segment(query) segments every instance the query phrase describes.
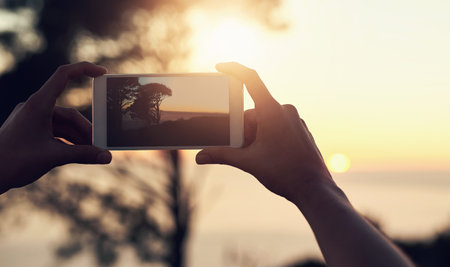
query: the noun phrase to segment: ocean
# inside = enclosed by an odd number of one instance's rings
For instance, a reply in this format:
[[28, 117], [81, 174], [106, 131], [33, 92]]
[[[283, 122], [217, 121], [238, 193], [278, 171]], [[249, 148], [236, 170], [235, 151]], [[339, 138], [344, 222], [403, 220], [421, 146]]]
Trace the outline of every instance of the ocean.
[[[187, 266], [282, 266], [307, 257], [321, 258], [320, 252], [310, 228], [296, 207], [283, 198], [274, 195], [257, 182], [253, 177], [236, 169], [225, 166], [196, 166], [188, 162], [185, 174], [189, 182], [195, 184], [197, 208], [195, 212], [192, 231], [188, 241], [187, 256]], [[362, 213], [374, 219], [381, 224], [383, 230], [390, 236], [406, 239], [427, 238], [450, 225], [450, 173], [442, 172], [351, 172], [334, 175], [336, 181], [346, 193], [355, 207]], [[0, 242], [0, 261], [3, 266], [58, 266], [54, 259], [54, 249], [61, 237], [63, 230], [62, 222], [55, 219], [34, 215], [29, 217], [26, 228], [15, 227], [1, 231]], [[94, 261], [90, 254], [84, 254], [64, 263], [64, 266], [93, 266]], [[146, 266], [138, 262], [131, 251], [126, 251], [116, 266]]]

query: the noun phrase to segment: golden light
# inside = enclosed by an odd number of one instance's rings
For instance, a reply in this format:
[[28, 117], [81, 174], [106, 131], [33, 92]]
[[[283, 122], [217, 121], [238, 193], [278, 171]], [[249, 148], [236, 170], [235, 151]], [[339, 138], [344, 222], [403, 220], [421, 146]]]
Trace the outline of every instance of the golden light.
[[343, 173], [347, 171], [349, 169], [350, 165], [350, 161], [348, 157], [342, 154], [336, 153], [338, 154], [333, 154], [333, 155], [329, 157], [326, 163], [328, 167], [330, 170], [331, 171], [335, 173]]
[[230, 17], [216, 20], [197, 14], [191, 16], [192, 27], [194, 30], [194, 35], [192, 39], [193, 54], [192, 57], [193, 65], [197, 67], [210, 66], [214, 66], [217, 62], [239, 60], [241, 62], [246, 62], [251, 61], [261, 45], [262, 39], [261, 29], [257, 26], [246, 20], [236, 17]]

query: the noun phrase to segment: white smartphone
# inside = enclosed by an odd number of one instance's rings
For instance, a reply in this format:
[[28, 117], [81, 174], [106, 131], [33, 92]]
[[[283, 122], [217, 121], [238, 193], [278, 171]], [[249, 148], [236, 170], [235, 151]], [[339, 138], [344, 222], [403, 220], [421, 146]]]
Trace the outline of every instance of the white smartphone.
[[243, 86], [241, 82], [231, 77], [217, 73], [182, 73], [178, 74], [139, 74], [133, 75], [109, 74], [94, 78], [93, 101], [93, 144], [99, 147], [114, 150], [181, 149], [199, 149], [212, 146], [223, 146], [240, 147], [243, 143]]

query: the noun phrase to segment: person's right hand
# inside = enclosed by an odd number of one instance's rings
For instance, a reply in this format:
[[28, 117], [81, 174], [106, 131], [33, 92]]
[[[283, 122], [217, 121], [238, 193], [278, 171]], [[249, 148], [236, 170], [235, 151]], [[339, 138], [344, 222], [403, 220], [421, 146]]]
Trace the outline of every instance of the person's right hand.
[[217, 147], [204, 149], [197, 154], [196, 160], [198, 164], [218, 163], [234, 166], [255, 176], [269, 190], [292, 201], [304, 190], [313, 182], [321, 180], [331, 181], [331, 176], [316, 145], [314, 140], [305, 123], [300, 117], [294, 105], [280, 105], [271, 95], [255, 71], [233, 62], [217, 64], [217, 70], [232, 76], [244, 83], [255, 104], [255, 109], [245, 111], [245, 142], [243, 148]]
[[299, 116], [295, 108], [291, 105], [279, 105], [272, 97], [255, 71], [236, 63], [226, 63], [217, 65], [218, 70], [235, 77], [244, 82], [255, 103], [255, 109], [245, 112], [245, 145], [241, 148], [220, 147], [203, 149], [198, 155], [196, 159], [199, 164], [215, 163], [232, 165], [252, 174], [266, 187], [273, 192], [286, 198], [294, 203], [301, 211], [313, 230], [328, 266], [414, 266], [412, 262], [390, 241], [354, 210], [344, 193], [334, 182], [311, 135], [304, 122]]

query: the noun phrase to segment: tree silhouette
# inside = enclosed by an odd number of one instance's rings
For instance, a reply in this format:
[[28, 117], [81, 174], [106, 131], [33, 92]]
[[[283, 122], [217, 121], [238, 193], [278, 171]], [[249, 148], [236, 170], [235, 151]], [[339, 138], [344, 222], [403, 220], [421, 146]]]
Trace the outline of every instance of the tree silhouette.
[[137, 94], [137, 89], [140, 86], [137, 77], [118, 77], [116, 78], [112, 78], [107, 80], [107, 118], [108, 130], [114, 132], [120, 132], [122, 123], [121, 117], [126, 111], [126, 107], [130, 105], [136, 98]]
[[168, 96], [172, 96], [172, 90], [164, 85], [159, 83], [152, 83], [143, 85], [138, 88], [136, 98], [127, 110], [131, 112], [131, 117], [136, 117], [142, 119], [146, 121], [150, 124], [159, 124], [161, 116], [160, 111], [160, 106], [163, 100]]
[[[185, 243], [190, 231], [191, 218], [194, 208], [192, 197], [192, 187], [184, 183], [182, 179], [178, 151], [170, 151], [163, 156], [164, 164], [158, 164], [150, 157], [136, 159], [130, 156], [123, 155], [115, 160], [102, 177], [103, 182], [108, 181], [108, 190], [101, 190], [90, 177], [78, 176], [74, 179], [62, 179], [64, 170], [60, 169], [51, 170], [47, 177], [20, 190], [10, 191], [0, 198], [0, 214], [6, 217], [17, 210], [35, 210], [44, 211], [50, 215], [56, 215], [65, 221], [70, 233], [69, 237], [61, 242], [54, 251], [58, 259], [65, 260], [70, 259], [85, 251], [93, 254], [99, 266], [112, 266], [119, 259], [122, 249], [130, 248], [141, 262], [161, 263], [175, 267], [185, 266]], [[23, 217], [29, 216], [28, 212], [24, 212]], [[137, 166], [138, 171], [129, 166]], [[19, 205], [27, 205], [28, 209]]]
[[[0, 47], [13, 55], [16, 65], [9, 71], [0, 73], [0, 97], [7, 100], [0, 107], [0, 121], [4, 121], [17, 103], [25, 100], [47, 80], [59, 65], [86, 59], [107, 66], [110, 72], [167, 72], [173, 62], [182, 62], [189, 54], [189, 48], [185, 46], [189, 31], [187, 24], [182, 23], [187, 5], [177, 0], [132, 0], [128, 1], [90, 0], [67, 1], [49, 0], [0, 0], [0, 10], [20, 15], [25, 9], [33, 22], [29, 29], [0, 29]], [[171, 170], [180, 168], [173, 165], [172, 155], [177, 156], [178, 152], [162, 153], [165, 159], [164, 172], [149, 168], [144, 178], [133, 175], [130, 161], [119, 167], [100, 167], [95, 176], [112, 171], [117, 178], [108, 185], [120, 185], [120, 189], [131, 190], [127, 195], [136, 195], [136, 190], [141, 193], [140, 204], [128, 202], [118, 190], [103, 191], [85, 181], [71, 182], [62, 172], [54, 171], [48, 177], [32, 185], [25, 190], [19, 190], [16, 198], [13, 190], [11, 197], [2, 196], [4, 211], [15, 208], [22, 203], [29, 203], [32, 210], [43, 210], [65, 220], [69, 228], [70, 239], [56, 250], [58, 259], [67, 259], [85, 251], [93, 253], [99, 266], [112, 266], [119, 257], [123, 247], [132, 247], [139, 259], [145, 262], [155, 262], [170, 265], [174, 262], [184, 265], [183, 246], [189, 232], [187, 226], [182, 224], [185, 220], [180, 218], [190, 211], [182, 211], [186, 204], [181, 204], [174, 199], [187, 203], [188, 196], [181, 175], [173, 175]], [[138, 81], [125, 79], [110, 87], [125, 89], [113, 91], [119, 94], [112, 106], [116, 112], [123, 112], [127, 102], [134, 99], [133, 89]], [[100, 203], [101, 209], [92, 214], [83, 210], [84, 201]], [[160, 214], [159, 210], [153, 210], [155, 199], [159, 199], [158, 205], [166, 209], [165, 224], [155, 221]], [[86, 79], [70, 82], [67, 92], [73, 87], [91, 87]], [[89, 40], [88, 50], [96, 49], [92, 55], [78, 54], [84, 51], [83, 40]], [[120, 233], [104, 224], [105, 217], [119, 227]], [[150, 36], [152, 28], [158, 28], [158, 35], [152, 35], [152, 42], [146, 41], [141, 36]], [[90, 103], [81, 110], [90, 119]], [[174, 196], [169, 189], [174, 185], [180, 185]], [[108, 45], [104, 50], [96, 46], [105, 41]], [[40, 41], [30, 40], [30, 33], [37, 35]], [[121, 120], [115, 120], [116, 127], [120, 128]], [[123, 64], [131, 65], [134, 69], [123, 68]], [[28, 43], [19, 43], [23, 35]], [[142, 183], [157, 179], [160, 183]], [[24, 49], [25, 45], [32, 45], [32, 49]], [[151, 27], [156, 23], [165, 27]], [[154, 189], [164, 185], [160, 192]], [[143, 163], [141, 169], [151, 163]], [[151, 62], [151, 69], [145, 62]]]
[[[174, 63], [186, 58], [191, 54], [187, 45], [190, 31], [189, 24], [185, 22], [185, 13], [191, 6], [200, 5], [205, 1], [195, 0], [191, 1], [171, 0], [131, 0], [127, 1], [91, 0], [64, 1], [54, 0], [2, 0], [0, 4], [0, 11], [16, 15], [22, 18], [26, 16], [30, 24], [26, 27], [21, 27], [22, 23], [9, 23], [0, 29], [0, 50], [4, 50], [13, 58], [11, 66], [5, 70], [0, 70], [0, 99], [9, 99], [0, 105], [0, 123], [5, 120], [17, 103], [24, 101], [41, 86], [60, 65], [82, 60], [88, 60], [107, 66], [111, 72], [128, 71], [120, 67], [125, 62], [132, 66], [138, 65], [141, 69], [136, 68], [131, 71], [156, 72], [167, 72]], [[252, 9], [250, 16], [268, 28], [274, 30], [281, 30], [286, 27], [286, 23], [280, 23], [276, 14], [283, 0], [266, 0], [262, 1], [246, 0], [244, 1], [221, 1], [222, 6], [236, 5], [244, 10]], [[109, 45], [104, 48], [96, 45], [104, 40]], [[151, 62], [150, 68], [142, 63], [144, 61]], [[83, 47], [83, 40], [87, 40], [88, 48]], [[90, 107], [86, 107], [86, 112], [90, 113]], [[145, 36], [151, 36], [151, 41], [145, 38]], [[148, 32], [152, 27], [156, 32]], [[151, 27], [155, 23], [160, 26]]]
[[[0, 50], [5, 50], [13, 56], [15, 64], [10, 70], [0, 74], [0, 98], [8, 100], [0, 106], [0, 121], [3, 122], [18, 102], [24, 101], [44, 84], [58, 66], [76, 61], [86, 60], [107, 66], [110, 72], [167, 72], [173, 62], [182, 62], [189, 54], [189, 48], [185, 45], [188, 37], [189, 27], [182, 22], [188, 5], [178, 0], [137, 0], [121, 1], [99, 0], [94, 1], [88, 0], [69, 1], [49, 0], [0, 0], [0, 11], [29, 17], [31, 22], [28, 28], [20, 28], [0, 29]], [[71, 83], [68, 87], [90, 87], [86, 79]], [[153, 34], [151, 42], [141, 37], [151, 35], [154, 28], [158, 28], [158, 34]], [[108, 45], [104, 48], [99, 46], [103, 41]], [[152, 27], [155, 23], [164, 27]], [[124, 69], [131, 65], [134, 69]], [[89, 105], [85, 110], [90, 113]], [[151, 68], [147, 66], [151, 61]], [[36, 37], [30, 40], [30, 36]]]

